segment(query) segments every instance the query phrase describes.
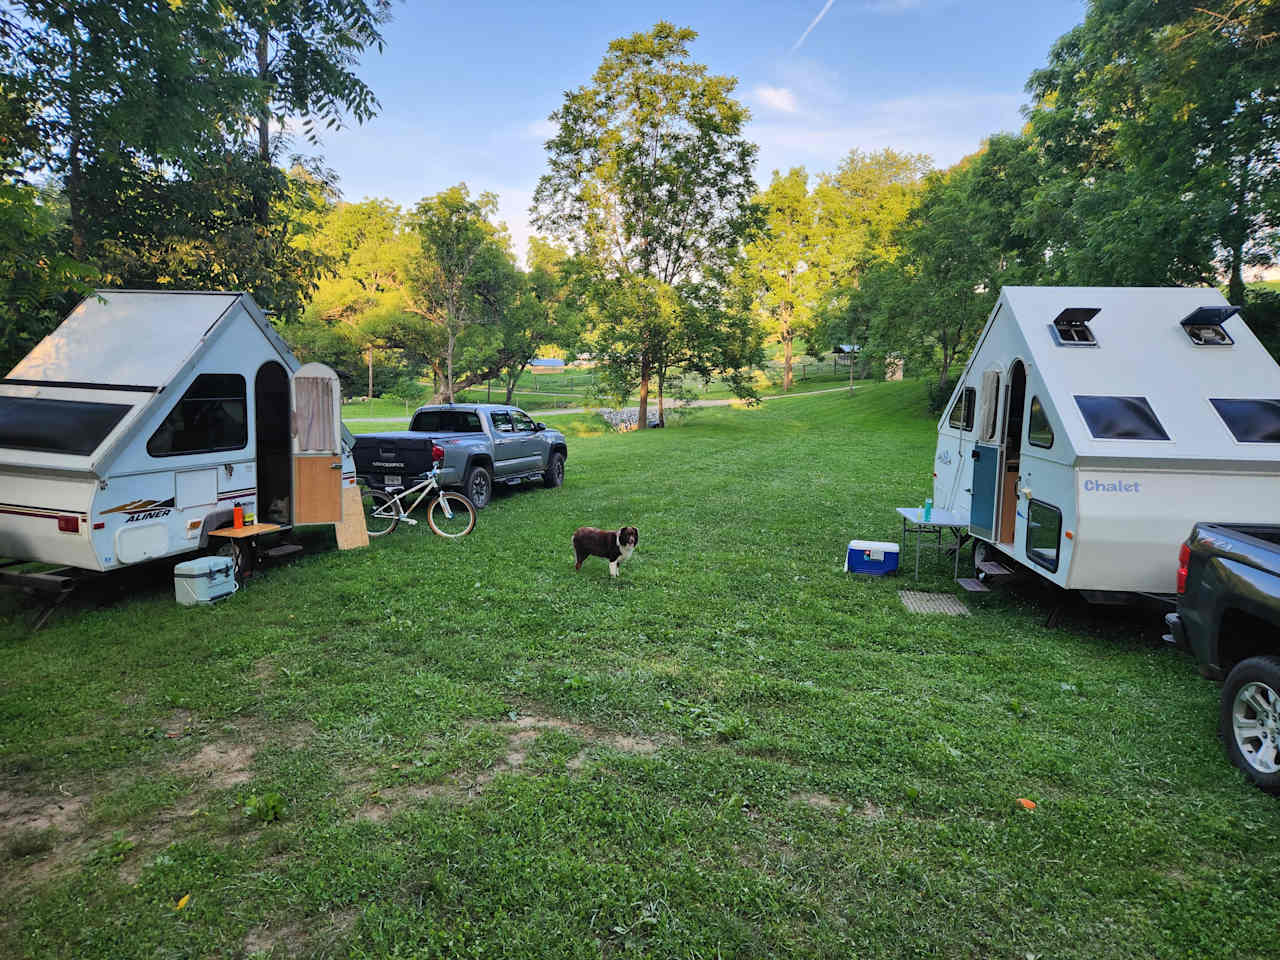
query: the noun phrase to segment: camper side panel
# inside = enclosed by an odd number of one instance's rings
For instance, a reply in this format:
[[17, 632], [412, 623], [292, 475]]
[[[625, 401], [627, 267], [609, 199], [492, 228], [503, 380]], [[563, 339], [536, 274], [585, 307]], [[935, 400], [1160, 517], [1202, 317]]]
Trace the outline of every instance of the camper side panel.
[[[164, 400], [139, 421], [131, 442], [111, 464], [108, 489], [97, 496], [106, 530], [103, 548], [107, 566], [125, 565], [157, 557], [188, 552], [204, 547], [208, 530], [230, 520], [232, 505], [241, 504], [247, 512], [258, 512], [256, 482], [255, 381], [259, 368], [268, 361], [283, 361], [243, 309], [239, 308], [217, 325], [197, 363], [165, 387]], [[167, 419], [201, 375], [243, 377], [244, 403], [236, 408], [235, 418], [243, 417], [243, 443], [233, 448], [157, 455], [153, 439], [172, 430], [175, 421]], [[202, 416], [200, 401], [192, 401], [190, 419]], [[225, 419], [227, 407], [217, 411]]]
[[1197, 521], [1280, 524], [1280, 469], [1273, 474], [1082, 468], [1077, 471], [1078, 520], [1076, 554], [1066, 586], [1073, 589], [1176, 593], [1177, 552]]
[[94, 478], [64, 479], [47, 476], [0, 473], [0, 535], [0, 557], [37, 560], [95, 570], [102, 569], [95, 552], [89, 518], [90, 506], [97, 484]]

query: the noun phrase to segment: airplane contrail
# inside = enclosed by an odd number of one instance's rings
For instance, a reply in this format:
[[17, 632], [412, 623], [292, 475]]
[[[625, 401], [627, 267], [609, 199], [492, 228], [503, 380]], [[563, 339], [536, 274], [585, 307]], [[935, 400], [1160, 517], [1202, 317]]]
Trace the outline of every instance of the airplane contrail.
[[792, 47], [792, 52], [795, 52], [803, 43], [810, 33], [824, 17], [833, 5], [834, 0], [828, 0], [821, 10], [808, 26], [800, 37]]

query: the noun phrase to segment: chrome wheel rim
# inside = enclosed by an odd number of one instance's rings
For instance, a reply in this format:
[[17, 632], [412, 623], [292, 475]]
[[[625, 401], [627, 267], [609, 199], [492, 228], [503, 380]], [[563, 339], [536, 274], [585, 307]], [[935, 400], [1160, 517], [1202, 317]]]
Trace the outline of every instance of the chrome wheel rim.
[[564, 464], [563, 460], [557, 457], [554, 461], [552, 469], [555, 482], [558, 484], [563, 481], [564, 471]]
[[487, 502], [489, 489], [489, 480], [487, 474], [478, 471], [472, 478], [470, 494], [470, 498], [476, 505], [481, 505]]
[[1261, 773], [1272, 774], [1280, 771], [1280, 701], [1275, 690], [1264, 683], [1255, 681], [1244, 684], [1236, 693], [1232, 708], [1232, 726], [1237, 748], [1251, 768]]

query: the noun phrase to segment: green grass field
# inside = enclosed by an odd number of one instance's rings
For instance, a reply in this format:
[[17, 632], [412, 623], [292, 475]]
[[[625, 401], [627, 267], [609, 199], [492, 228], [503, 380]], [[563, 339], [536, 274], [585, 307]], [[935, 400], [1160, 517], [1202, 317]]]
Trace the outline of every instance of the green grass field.
[[[1229, 767], [1213, 734], [1217, 692], [1184, 656], [1161, 645], [1156, 614], [1071, 609], [1048, 630], [1049, 594], [1034, 589], [966, 598], [972, 617], [907, 614], [896, 593], [905, 587], [958, 592], [940, 561], [921, 578], [851, 578], [840, 569], [848, 538], [897, 539], [893, 506], [920, 503], [927, 493], [935, 432], [916, 382], [763, 405], [755, 410], [703, 409], [668, 431], [576, 436], [563, 489], [502, 493], [466, 540], [444, 543], [423, 526], [400, 529], [364, 550], [337, 553], [321, 528], [307, 557], [252, 579], [237, 596], [206, 609], [176, 607], [166, 569], [138, 578], [111, 604], [60, 612], [43, 632], [28, 636], [11, 597], [0, 610], [0, 956], [43, 958], [204, 957], [1079, 957], [1236, 957], [1272, 954], [1280, 808]], [[639, 526], [640, 548], [615, 582], [598, 559], [574, 573], [569, 535], [582, 524]]]
[[[530, 370], [523, 373], [511, 403], [527, 410], [543, 410], [598, 405], [606, 402], [593, 393], [594, 375], [591, 370], [572, 369], [564, 371], [535, 373]], [[342, 417], [347, 424], [379, 418], [408, 416], [419, 405], [430, 401], [431, 390], [424, 386], [422, 395], [414, 399], [375, 398], [371, 400], [356, 399], [343, 403]], [[794, 393], [848, 383], [848, 368], [834, 368], [830, 358], [820, 362], [806, 355], [797, 355], [793, 363]], [[756, 387], [761, 397], [783, 394], [779, 344], [769, 348], [767, 361], [757, 378]], [[717, 380], [705, 385], [697, 376], [684, 377], [687, 388], [699, 399], [719, 399], [732, 397], [732, 393], [726, 384]], [[459, 392], [459, 402], [506, 402], [505, 385], [494, 380], [491, 391], [482, 386]], [[634, 406], [638, 399], [633, 395], [628, 402]]]

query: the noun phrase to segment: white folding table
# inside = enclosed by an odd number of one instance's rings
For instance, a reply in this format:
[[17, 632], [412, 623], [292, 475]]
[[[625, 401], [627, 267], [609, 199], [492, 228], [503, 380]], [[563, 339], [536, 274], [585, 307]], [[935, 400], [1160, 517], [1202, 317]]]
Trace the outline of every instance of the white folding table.
[[928, 521], [923, 519], [923, 507], [900, 507], [895, 510], [902, 517], [903, 529], [902, 548], [908, 548], [910, 536], [914, 535], [916, 547], [915, 578], [919, 576], [920, 553], [923, 544], [940, 553], [950, 548], [951, 544], [944, 542], [943, 537], [944, 530], [950, 532], [954, 540], [955, 558], [953, 575], [958, 578], [958, 568], [960, 552], [968, 534], [969, 518], [950, 511], [933, 508]]

